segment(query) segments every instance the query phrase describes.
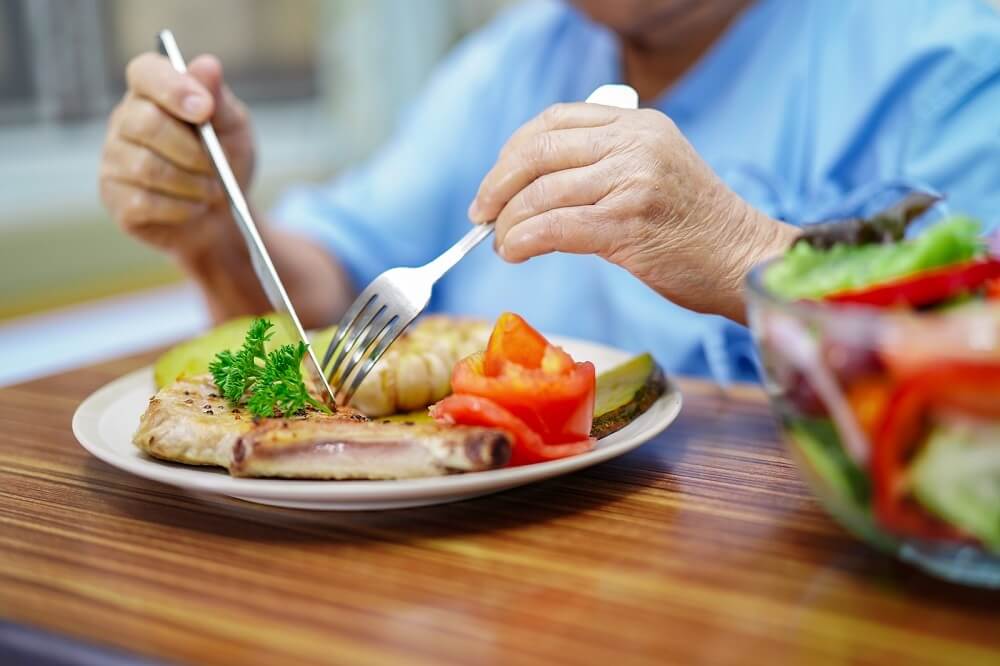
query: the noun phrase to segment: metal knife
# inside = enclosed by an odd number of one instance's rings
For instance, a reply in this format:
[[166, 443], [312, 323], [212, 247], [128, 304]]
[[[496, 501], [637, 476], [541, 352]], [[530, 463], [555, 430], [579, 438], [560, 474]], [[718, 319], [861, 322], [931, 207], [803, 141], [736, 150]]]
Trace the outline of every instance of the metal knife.
[[[207, 122], [196, 127], [228, 197], [234, 218], [246, 244], [254, 270], [272, 307], [277, 312], [289, 315], [299, 337], [308, 347], [308, 357], [332, 402], [336, 404], [335, 397], [315, 355], [298, 316], [277, 273], [250, 212], [249, 208], [211, 123]], [[182, 73], [187, 71], [186, 63], [170, 30], [163, 30], [157, 35], [161, 51], [168, 58], [175, 70]]]

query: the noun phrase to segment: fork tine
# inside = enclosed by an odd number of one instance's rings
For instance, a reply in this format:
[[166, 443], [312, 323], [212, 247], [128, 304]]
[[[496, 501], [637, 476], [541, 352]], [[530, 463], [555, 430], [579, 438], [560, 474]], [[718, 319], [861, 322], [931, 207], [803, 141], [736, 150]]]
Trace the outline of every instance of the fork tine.
[[371, 317], [365, 317], [363, 322], [354, 326], [349, 340], [345, 342], [341, 362], [347, 362], [340, 368], [340, 372], [336, 372], [337, 368], [332, 368], [331, 375], [336, 375], [338, 386], [346, 379], [350, 369], [355, 363], [354, 359], [363, 352], [370, 342], [367, 338], [372, 327], [381, 325], [384, 320], [383, 315], [388, 310], [386, 305], [376, 303], [377, 309]]
[[[358, 343], [362, 340], [365, 332], [372, 322], [382, 315], [386, 308], [385, 304], [379, 305], [373, 297], [373, 304], [371, 308], [364, 310], [364, 317], [359, 317], [351, 327], [328, 373], [331, 383], [339, 384], [344, 376], [341, 366], [344, 362], [350, 359], [352, 354], [357, 348]], [[369, 315], [373, 309], [375, 314]]]
[[325, 370], [338, 347], [345, 338], [348, 331], [360, 314], [370, 306], [376, 297], [375, 293], [367, 297], [369, 298], [364, 298], [366, 294], [362, 293], [353, 303], [338, 323], [336, 331], [327, 348], [321, 363], [322, 368]]
[[403, 333], [409, 322], [400, 326], [398, 318], [393, 318], [386, 327], [381, 338], [376, 344], [364, 363], [355, 374], [344, 397], [344, 403], [348, 404], [355, 393], [381, 357], [395, 340]]
[[353, 372], [366, 357], [369, 350], [380, 336], [398, 317], [383, 307], [376, 316], [357, 337], [359, 341], [349, 361], [344, 367], [339, 376], [338, 383], [338, 388], [342, 388], [347, 385]]

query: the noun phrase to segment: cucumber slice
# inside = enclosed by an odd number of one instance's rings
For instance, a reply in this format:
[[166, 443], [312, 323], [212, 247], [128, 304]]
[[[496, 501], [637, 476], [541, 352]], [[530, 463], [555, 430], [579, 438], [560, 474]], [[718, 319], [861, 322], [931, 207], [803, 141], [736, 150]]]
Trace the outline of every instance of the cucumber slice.
[[858, 508], [867, 507], [870, 503], [871, 492], [868, 478], [847, 455], [841, 446], [839, 436], [833, 423], [825, 419], [797, 419], [786, 422], [786, 431], [811, 469], [834, 495], [844, 501]]
[[635, 357], [616, 367], [599, 374], [596, 381], [595, 413], [590, 436], [600, 439], [626, 426], [647, 410], [666, 391], [666, 381], [663, 371], [650, 354], [646, 353]]
[[920, 503], [937, 516], [976, 537], [994, 551], [1000, 551], [1000, 426], [956, 425], [942, 426], [933, 432], [911, 467], [909, 478], [914, 495]]
[[895, 538], [881, 529], [876, 522], [871, 509], [871, 489], [868, 477], [846, 454], [842, 448], [834, 423], [825, 419], [787, 419], [784, 423], [784, 431], [790, 442], [790, 448], [809, 484], [830, 514], [855, 535], [885, 552], [896, 552], [898, 544]]

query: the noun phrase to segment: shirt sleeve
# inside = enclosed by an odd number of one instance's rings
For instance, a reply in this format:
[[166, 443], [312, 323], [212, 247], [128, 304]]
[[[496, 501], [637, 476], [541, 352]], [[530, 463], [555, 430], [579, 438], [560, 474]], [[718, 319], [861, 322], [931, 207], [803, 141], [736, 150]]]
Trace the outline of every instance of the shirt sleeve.
[[903, 147], [902, 171], [905, 179], [939, 191], [946, 197], [938, 212], [945, 214], [966, 214], [982, 221], [985, 233], [996, 230], [1000, 221], [1000, 93], [1000, 35], [975, 50], [975, 60], [958, 59], [936, 74], [941, 82], [933, 89], [915, 99], [912, 131], [907, 134]]
[[813, 214], [810, 220], [871, 215], [894, 203], [911, 190], [921, 190], [940, 195], [944, 199], [931, 213], [914, 224], [910, 232], [917, 233], [943, 216], [965, 214], [980, 220], [985, 234], [996, 230], [1000, 222], [1000, 112], [1000, 20], [990, 13], [987, 23], [952, 35], [950, 48], [930, 49], [911, 59], [908, 70], [910, 81], [895, 80], [896, 91], [882, 98], [882, 105], [873, 112], [873, 118], [882, 120], [882, 128], [873, 122], [871, 145], [866, 154], [869, 162], [878, 165], [867, 180], [857, 183], [831, 206], [821, 209], [822, 215]]
[[421, 265], [435, 256], [449, 239], [444, 226], [469, 204], [455, 186], [455, 174], [468, 172], [462, 156], [483, 151], [483, 126], [488, 123], [483, 112], [495, 104], [497, 73], [509, 43], [515, 16], [503, 16], [459, 45], [440, 65], [391, 138], [367, 162], [322, 185], [302, 185], [285, 192], [270, 215], [275, 226], [314, 241], [338, 259], [356, 285], [364, 285], [388, 267]]

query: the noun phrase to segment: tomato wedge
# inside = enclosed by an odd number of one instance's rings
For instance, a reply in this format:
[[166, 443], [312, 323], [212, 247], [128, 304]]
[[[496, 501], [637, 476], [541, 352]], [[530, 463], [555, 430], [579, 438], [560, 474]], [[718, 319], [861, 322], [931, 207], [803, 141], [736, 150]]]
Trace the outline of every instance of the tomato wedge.
[[836, 293], [826, 297], [827, 302], [867, 305], [881, 307], [901, 306], [920, 307], [937, 303], [971, 290], [986, 286], [989, 281], [1000, 277], [1000, 259], [988, 258], [922, 272], [894, 281], [859, 290]]
[[930, 368], [903, 381], [892, 395], [876, 436], [872, 462], [876, 513], [885, 526], [899, 533], [932, 538], [964, 538], [959, 532], [930, 516], [908, 497], [908, 490], [905, 485], [905, 470], [926, 434], [927, 414], [932, 407], [950, 408], [972, 415], [1000, 419], [1000, 363], [950, 362]]
[[528, 325], [519, 315], [504, 312], [497, 320], [486, 349], [486, 372], [492, 375], [499, 374], [505, 362], [511, 362], [530, 368], [539, 368], [546, 349], [550, 346], [544, 336]]
[[525, 422], [497, 403], [487, 398], [469, 395], [450, 395], [430, 408], [431, 416], [442, 422], [493, 427], [508, 431], [514, 437], [514, 444], [509, 464], [513, 466], [528, 464], [561, 458], [585, 452], [593, 448], [593, 441], [589, 438], [575, 442], [551, 445], [545, 444], [540, 435], [529, 427]]
[[452, 423], [475, 425], [490, 425], [507, 430], [515, 436], [515, 449], [512, 455], [512, 464], [523, 464], [572, 455], [590, 449], [593, 443], [589, 436], [593, 417], [596, 377], [593, 364], [576, 362], [564, 351], [548, 343], [546, 339], [516, 314], [506, 313], [499, 318], [484, 353], [475, 354], [457, 362], [451, 380], [453, 395], [434, 406], [431, 413], [436, 419]]

